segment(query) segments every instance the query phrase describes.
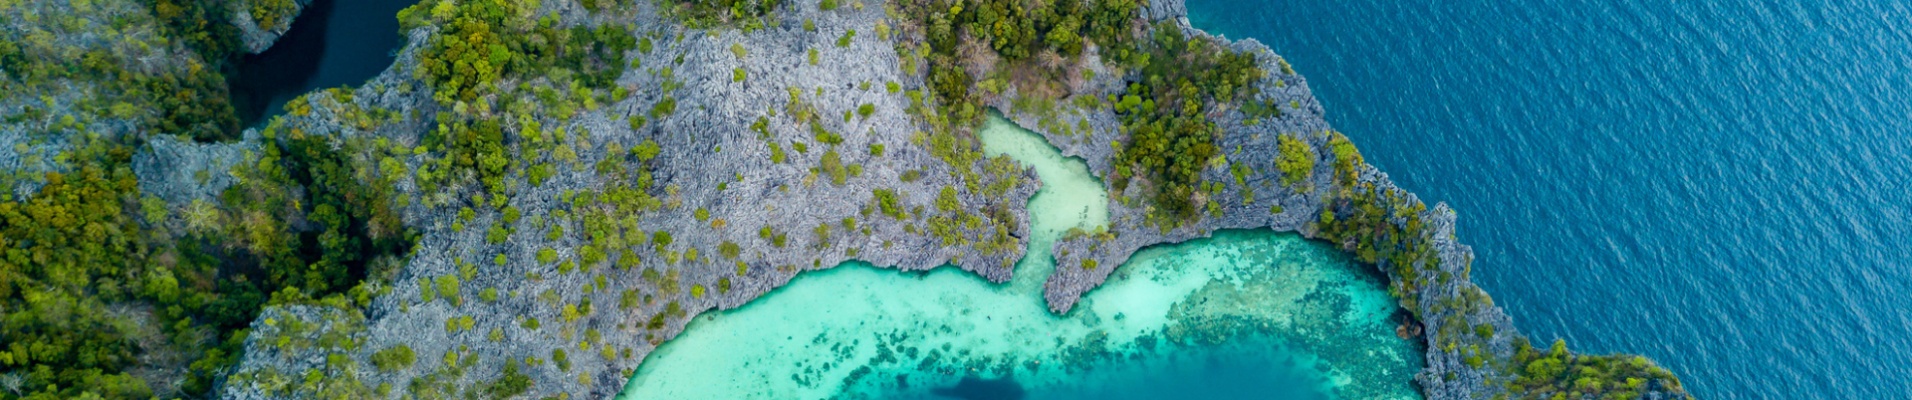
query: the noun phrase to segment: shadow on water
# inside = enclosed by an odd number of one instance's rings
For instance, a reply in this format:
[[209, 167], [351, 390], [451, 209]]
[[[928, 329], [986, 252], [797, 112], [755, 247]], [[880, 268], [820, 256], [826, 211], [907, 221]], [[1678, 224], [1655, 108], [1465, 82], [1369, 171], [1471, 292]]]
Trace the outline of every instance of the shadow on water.
[[972, 376], [963, 378], [954, 386], [934, 389], [933, 393], [942, 397], [969, 400], [1016, 400], [1023, 399], [1026, 395], [1025, 390], [1011, 378], [987, 379]]
[[398, 11], [414, 3], [410, 0], [315, 0], [302, 11], [286, 34], [264, 53], [242, 57], [231, 81], [231, 99], [243, 126], [253, 127], [282, 112], [285, 104], [300, 95], [323, 88], [360, 84], [384, 71], [395, 60], [394, 52], [402, 43], [396, 16]]

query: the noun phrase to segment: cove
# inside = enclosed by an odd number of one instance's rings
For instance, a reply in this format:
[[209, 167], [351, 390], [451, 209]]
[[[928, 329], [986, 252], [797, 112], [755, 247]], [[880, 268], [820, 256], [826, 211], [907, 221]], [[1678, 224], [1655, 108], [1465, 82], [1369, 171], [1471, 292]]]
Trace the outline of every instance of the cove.
[[1102, 186], [1079, 160], [1066, 158], [1037, 135], [993, 116], [979, 133], [987, 153], [1006, 155], [1035, 168], [1045, 183], [1029, 203], [1032, 227], [1029, 251], [1008, 283], [997, 285], [951, 267], [906, 273], [857, 262], [801, 275], [788, 284], [740, 308], [700, 315], [677, 337], [659, 347], [637, 368], [620, 399], [695, 398], [1143, 399], [1147, 398], [1416, 399], [1411, 377], [1423, 367], [1419, 348], [1395, 336], [1389, 319], [1397, 308], [1382, 283], [1340, 252], [1292, 234], [1262, 230], [1221, 232], [1210, 238], [1144, 249], [1069, 315], [1053, 316], [1042, 302], [1041, 283], [1054, 268], [1050, 245], [1071, 227], [1091, 229], [1106, 222], [1108, 201]]
[[415, 3], [410, 0], [314, 0], [297, 16], [289, 30], [263, 53], [242, 57], [230, 79], [230, 96], [243, 126], [251, 127], [282, 112], [284, 105], [293, 98], [318, 89], [360, 84], [384, 71], [395, 61], [394, 51], [402, 45], [396, 13]]
[[1265, 42], [1308, 78], [1336, 128], [1353, 138], [1367, 160], [1428, 202], [1448, 202], [1459, 215], [1457, 235], [1476, 252], [1471, 275], [1537, 344], [1563, 337], [1575, 351], [1641, 353], [1678, 375], [1693, 396], [1837, 399], [1904, 398], [1912, 391], [1912, 262], [1912, 119], [1907, 112], [1912, 96], [1912, 8], [1897, 0], [1724, 2], [1598, 0], [1527, 2], [1469, 0], [1439, 4], [1382, 0], [1291, 2], [1192, 0], [1187, 4], [1193, 26], [1215, 33]]

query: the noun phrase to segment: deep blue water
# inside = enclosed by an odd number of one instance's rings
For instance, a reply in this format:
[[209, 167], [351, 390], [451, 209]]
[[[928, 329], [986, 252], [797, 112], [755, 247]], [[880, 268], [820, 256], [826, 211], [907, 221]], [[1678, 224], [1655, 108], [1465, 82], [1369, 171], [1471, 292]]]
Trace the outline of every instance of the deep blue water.
[[265, 119], [283, 112], [283, 106], [293, 98], [315, 90], [343, 86], [356, 86], [386, 70], [395, 60], [394, 53], [402, 44], [396, 13], [416, 2], [412, 0], [314, 0], [294, 21], [288, 32], [262, 54], [244, 56], [231, 83], [231, 91], [237, 113], [246, 126], [257, 125]]
[[1643, 353], [1675, 371], [1700, 398], [1905, 398], [1912, 385], [1912, 196], [1912, 10], [1899, 1], [1458, 1], [1435, 4], [1389, 0], [1295, 1], [1191, 0], [1192, 22], [1199, 28], [1264, 41], [1306, 77], [1337, 128], [1352, 136], [1372, 162], [1427, 201], [1447, 202], [1461, 214], [1460, 239], [1476, 248], [1475, 277], [1537, 342], [1564, 336], [1577, 351]]

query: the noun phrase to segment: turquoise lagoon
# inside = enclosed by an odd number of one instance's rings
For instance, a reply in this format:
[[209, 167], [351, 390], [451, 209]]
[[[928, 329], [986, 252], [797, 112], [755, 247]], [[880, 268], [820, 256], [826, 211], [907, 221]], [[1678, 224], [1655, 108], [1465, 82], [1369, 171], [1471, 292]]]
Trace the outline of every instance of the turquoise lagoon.
[[1324, 398], [1397, 399], [1420, 398], [1410, 381], [1423, 364], [1419, 348], [1395, 336], [1390, 318], [1397, 308], [1380, 280], [1331, 248], [1290, 234], [1262, 230], [1222, 232], [1211, 238], [1144, 249], [1068, 315], [1052, 315], [1042, 302], [1041, 285], [1054, 267], [1049, 251], [1054, 240], [1073, 226], [1087, 229], [1106, 224], [1108, 200], [1100, 184], [1079, 160], [1066, 158], [1037, 135], [993, 117], [980, 133], [986, 150], [1035, 167], [1045, 183], [1029, 204], [1034, 231], [1029, 251], [1008, 284], [994, 284], [953, 268], [904, 273], [859, 262], [806, 274], [741, 308], [699, 315], [680, 336], [662, 345], [640, 366], [620, 397], [627, 399], [748, 398], [1099, 398]]

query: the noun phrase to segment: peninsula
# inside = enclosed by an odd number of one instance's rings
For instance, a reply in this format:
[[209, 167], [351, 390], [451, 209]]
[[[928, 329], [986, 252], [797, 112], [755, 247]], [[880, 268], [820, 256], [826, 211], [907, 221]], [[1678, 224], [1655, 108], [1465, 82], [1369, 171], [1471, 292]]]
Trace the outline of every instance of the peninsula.
[[1045, 253], [1055, 258], [1041, 295], [1051, 313], [1066, 315], [1141, 249], [1248, 229], [1295, 232], [1338, 248], [1381, 276], [1401, 311], [1396, 334], [1423, 346], [1425, 366], [1412, 381], [1427, 398], [1688, 398], [1676, 377], [1641, 356], [1574, 354], [1564, 342], [1532, 343], [1469, 277], [1473, 252], [1455, 239], [1456, 215], [1444, 205], [1429, 206], [1362, 159], [1355, 139], [1334, 130], [1296, 68], [1257, 41], [1215, 37], [1189, 26], [1181, 0], [932, 1], [828, 0], [565, 1], [425, 0], [397, 14], [406, 43], [390, 68], [361, 85], [307, 93], [258, 126], [242, 128], [223, 92], [232, 59], [266, 50], [308, 3], [291, 0], [0, 0], [0, 68], [0, 309], [0, 398], [609, 398], [618, 395], [639, 365], [701, 314], [743, 306], [806, 273], [857, 261], [910, 272], [952, 266], [995, 283], [1008, 282], [1032, 243], [1030, 199], [1045, 183], [1035, 170], [1008, 157], [987, 157], [977, 132], [993, 114], [1036, 132], [1063, 155], [1079, 158], [1108, 193], [1106, 225], [1064, 233]]

